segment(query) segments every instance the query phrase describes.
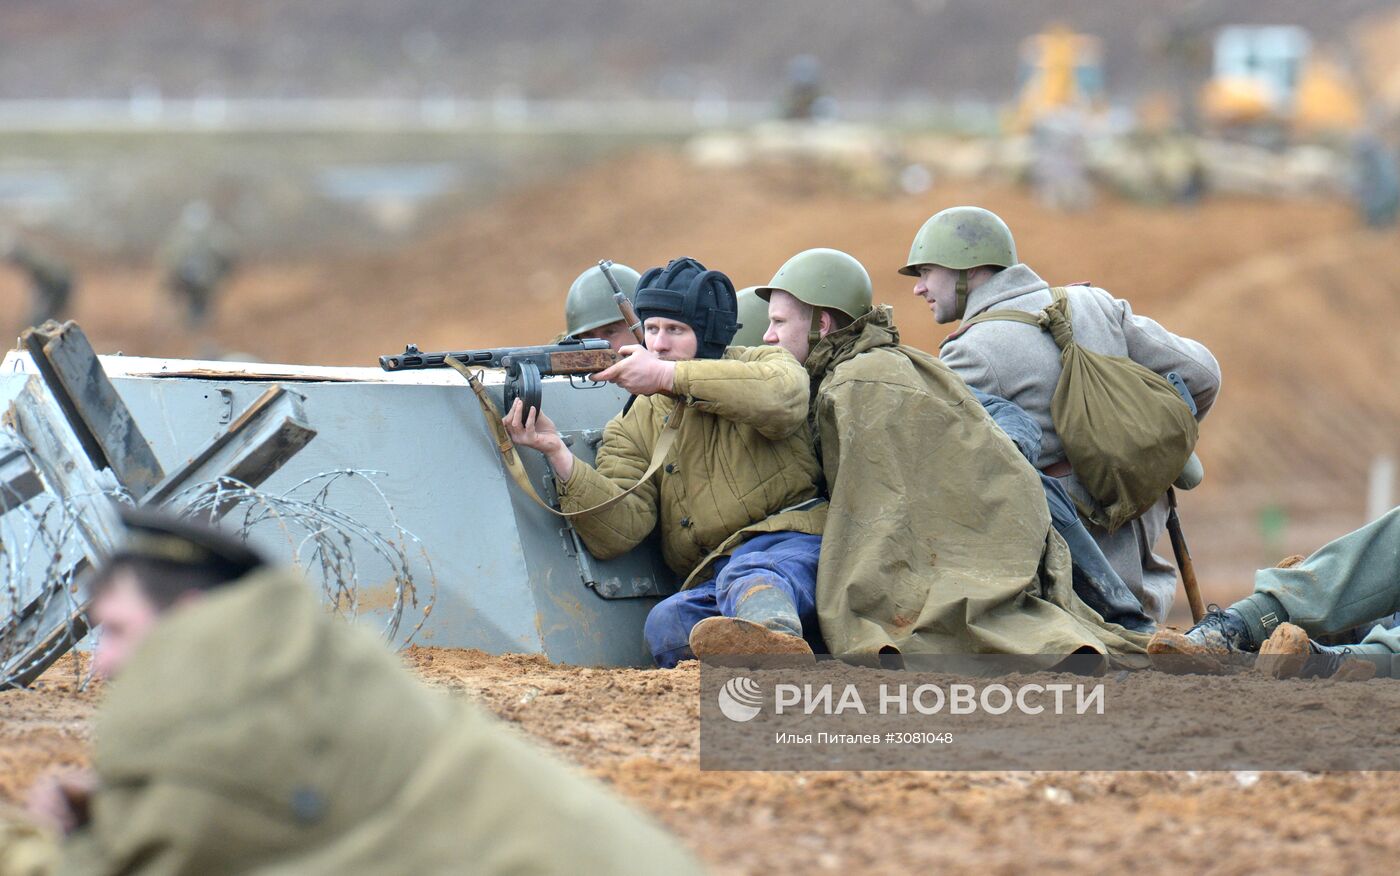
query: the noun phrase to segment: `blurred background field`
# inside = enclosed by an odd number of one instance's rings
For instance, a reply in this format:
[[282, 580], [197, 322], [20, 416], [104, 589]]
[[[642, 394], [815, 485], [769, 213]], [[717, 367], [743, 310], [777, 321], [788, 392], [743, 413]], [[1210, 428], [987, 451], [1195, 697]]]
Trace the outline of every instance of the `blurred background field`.
[[[578, 271], [604, 257], [643, 268], [686, 254], [729, 273], [739, 287], [764, 282], [788, 256], [808, 246], [836, 246], [861, 258], [910, 343], [933, 350], [943, 333], [897, 273], [918, 224], [942, 207], [971, 202], [1000, 212], [1017, 234], [1021, 257], [1051, 282], [1092, 281], [1217, 353], [1225, 373], [1222, 399], [1201, 433], [1207, 484], [1183, 499], [1183, 518], [1209, 598], [1223, 603], [1249, 589], [1251, 570], [1360, 526], [1400, 442], [1400, 248], [1395, 225], [1373, 215], [1378, 186], [1360, 155], [1394, 158], [1400, 111], [1400, 6], [1393, 2], [1022, 3], [1000, 0], [650, 4], [635, 0], [534, 3], [218, 2], [211, 0], [11, 0], [0, 12], [0, 223], [69, 264], [78, 278], [70, 312], [101, 352], [171, 356], [209, 353], [294, 363], [367, 364], [411, 341], [430, 349], [541, 343], [562, 329], [562, 295]], [[203, 201], [235, 237], [239, 262], [206, 330], [192, 334], [163, 283], [159, 249], [189, 203]], [[17, 335], [30, 310], [26, 276], [0, 271], [0, 330]]]

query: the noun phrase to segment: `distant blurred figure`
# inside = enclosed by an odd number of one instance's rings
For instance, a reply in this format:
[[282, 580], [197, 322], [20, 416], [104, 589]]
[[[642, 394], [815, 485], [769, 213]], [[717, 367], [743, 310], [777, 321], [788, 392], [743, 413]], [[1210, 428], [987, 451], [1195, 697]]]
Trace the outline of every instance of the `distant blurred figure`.
[[1158, 190], [1165, 201], [1182, 205], [1194, 205], [1200, 202], [1206, 191], [1207, 180], [1204, 164], [1194, 141], [1183, 133], [1163, 133], [1153, 139], [1150, 151], [1152, 167]]
[[825, 95], [821, 86], [821, 64], [814, 56], [804, 54], [792, 58], [789, 63], [787, 76], [788, 82], [782, 110], [783, 118], [796, 121], [809, 121], [832, 116], [832, 99]]
[[1072, 110], [1058, 110], [1043, 115], [1035, 122], [1031, 132], [1032, 157], [1031, 180], [1038, 199], [1048, 208], [1064, 211], [1076, 211], [1086, 209], [1092, 204], [1093, 192], [1087, 177], [1085, 130], [1086, 119], [1083, 114]]
[[161, 260], [164, 266], [166, 287], [186, 306], [186, 326], [192, 330], [200, 330], [206, 325], [213, 302], [235, 267], [236, 257], [231, 232], [216, 220], [209, 205], [203, 201], [194, 201], [186, 206], [178, 223], [162, 249]]
[[1355, 162], [1354, 195], [1358, 209], [1368, 226], [1374, 228], [1386, 228], [1394, 225], [1400, 212], [1400, 174], [1397, 170], [1396, 156], [1378, 136], [1368, 133], [1358, 137], [1354, 145], [1353, 157]]
[[11, 229], [0, 232], [0, 256], [28, 275], [30, 283], [31, 307], [27, 326], [37, 326], [50, 319], [59, 320], [67, 313], [73, 290], [73, 274], [67, 264], [55, 255], [19, 238]]

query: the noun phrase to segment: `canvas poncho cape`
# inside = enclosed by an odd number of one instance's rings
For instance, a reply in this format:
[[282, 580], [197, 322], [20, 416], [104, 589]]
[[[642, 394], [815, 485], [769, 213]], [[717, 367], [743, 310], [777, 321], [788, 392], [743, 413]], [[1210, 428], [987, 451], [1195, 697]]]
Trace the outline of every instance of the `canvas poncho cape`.
[[1064, 655], [1086, 650], [1102, 654], [1142, 654], [1147, 637], [1105, 622], [1073, 593], [1069, 551], [1053, 528], [1038, 475], [956, 375], [933, 356], [901, 344], [887, 306], [820, 340], [806, 360], [813, 388], [810, 416], [831, 499], [819, 566], [818, 609], [822, 633], [832, 654], [867, 654], [894, 649], [902, 653]]
[[95, 726], [95, 767], [102, 784], [91, 803], [91, 822], [68, 840], [62, 873], [201, 873], [370, 874], [395, 873], [699, 873], [699, 867], [649, 820], [477, 709], [423, 686], [375, 636], [330, 617], [308, 585], [284, 572], [264, 572], [172, 612], [152, 633], [111, 687]]

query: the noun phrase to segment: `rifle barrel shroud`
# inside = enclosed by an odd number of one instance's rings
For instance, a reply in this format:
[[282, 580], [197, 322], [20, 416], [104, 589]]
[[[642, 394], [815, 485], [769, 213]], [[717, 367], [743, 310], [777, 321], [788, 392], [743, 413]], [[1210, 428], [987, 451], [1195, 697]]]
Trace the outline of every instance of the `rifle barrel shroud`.
[[452, 357], [466, 365], [487, 368], [504, 368], [507, 373], [504, 399], [507, 412], [516, 398], [521, 398], [527, 410], [539, 408], [542, 392], [541, 377], [558, 375], [569, 376], [572, 385], [574, 376], [584, 376], [602, 371], [616, 363], [620, 358], [607, 341], [600, 339], [570, 340], [555, 344], [537, 346], [423, 353], [414, 344], [407, 345], [403, 354], [380, 356], [380, 367], [387, 371], [415, 370], [448, 367], [447, 358]]

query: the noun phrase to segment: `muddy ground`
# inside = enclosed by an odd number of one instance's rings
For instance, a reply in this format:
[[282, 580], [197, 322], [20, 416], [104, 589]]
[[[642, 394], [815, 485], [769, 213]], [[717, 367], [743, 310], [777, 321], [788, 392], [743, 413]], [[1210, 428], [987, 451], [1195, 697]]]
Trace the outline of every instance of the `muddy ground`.
[[[919, 872], [1020, 873], [1032, 868], [1053, 872], [1133, 870], [1140, 873], [1391, 872], [1400, 852], [1400, 800], [1392, 773], [1125, 773], [701, 772], [698, 763], [698, 671], [693, 663], [671, 672], [560, 666], [530, 655], [494, 657], [473, 651], [414, 648], [405, 658], [429, 682], [480, 703], [561, 756], [608, 783], [675, 832], [719, 873]], [[75, 690], [72, 663], [64, 661], [31, 691], [0, 693], [0, 799], [12, 801], [42, 772], [85, 763], [90, 719], [101, 693]], [[1190, 697], [1199, 679], [1162, 677], [1153, 684], [1159, 695]]]

